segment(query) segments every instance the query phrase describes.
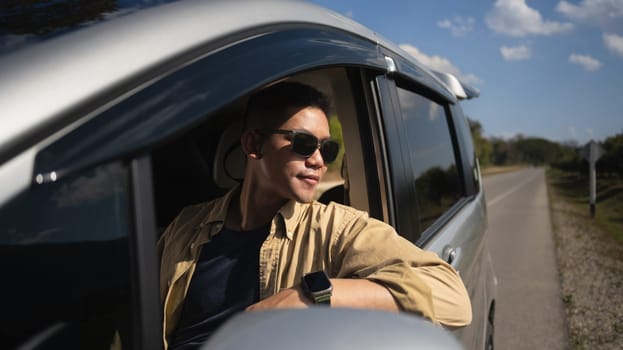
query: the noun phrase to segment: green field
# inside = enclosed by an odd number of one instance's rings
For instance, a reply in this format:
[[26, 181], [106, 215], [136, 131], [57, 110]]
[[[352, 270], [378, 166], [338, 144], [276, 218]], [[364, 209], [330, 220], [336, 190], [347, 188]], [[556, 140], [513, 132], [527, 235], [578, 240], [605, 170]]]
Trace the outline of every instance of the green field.
[[[597, 183], [596, 212], [594, 220], [597, 225], [611, 234], [620, 242], [623, 243], [623, 181], [619, 176], [600, 177], [598, 173]], [[556, 191], [561, 197], [579, 207], [585, 208], [584, 212], [587, 217], [590, 217], [589, 202], [589, 183], [588, 176], [570, 172], [566, 172], [556, 169], [547, 169], [547, 176], [550, 187]]]

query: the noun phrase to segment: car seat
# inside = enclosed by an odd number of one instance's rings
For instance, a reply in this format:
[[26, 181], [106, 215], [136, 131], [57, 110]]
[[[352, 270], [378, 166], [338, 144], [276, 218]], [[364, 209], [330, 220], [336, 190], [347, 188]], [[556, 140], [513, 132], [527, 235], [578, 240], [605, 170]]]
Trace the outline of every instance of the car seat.
[[220, 137], [215, 152], [212, 175], [215, 184], [224, 189], [229, 189], [241, 183], [244, 177], [246, 166], [246, 155], [242, 149], [240, 142], [240, 136], [244, 127], [242, 121], [236, 121], [225, 128]]

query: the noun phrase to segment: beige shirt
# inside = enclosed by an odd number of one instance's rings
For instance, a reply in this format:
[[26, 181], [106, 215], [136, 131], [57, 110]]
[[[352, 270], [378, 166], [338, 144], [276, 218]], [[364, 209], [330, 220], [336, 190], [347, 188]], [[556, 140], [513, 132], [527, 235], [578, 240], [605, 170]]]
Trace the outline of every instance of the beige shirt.
[[[263, 299], [300, 283], [301, 277], [308, 272], [323, 270], [332, 278], [365, 278], [376, 282], [386, 287], [403, 310], [415, 313], [441, 324], [449, 326], [463, 326], [471, 323], [471, 304], [463, 283], [454, 269], [432, 252], [424, 251], [398, 235], [392, 227], [378, 220], [369, 217], [367, 213], [340, 204], [302, 203], [292, 201], [283, 206], [272, 220], [270, 231], [260, 250], [259, 274], [260, 298]], [[184, 300], [201, 251], [201, 247], [222, 230], [230, 200], [235, 190], [216, 200], [185, 208], [168, 227], [158, 243], [161, 259], [160, 289], [164, 312], [164, 339], [165, 347], [180, 318]]]

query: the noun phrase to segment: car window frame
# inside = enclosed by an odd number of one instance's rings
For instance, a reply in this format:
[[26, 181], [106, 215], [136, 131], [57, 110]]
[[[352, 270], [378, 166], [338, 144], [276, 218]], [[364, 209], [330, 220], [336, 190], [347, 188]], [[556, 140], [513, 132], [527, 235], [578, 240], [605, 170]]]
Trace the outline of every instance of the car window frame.
[[[392, 179], [393, 187], [391, 191], [395, 195], [392, 201], [394, 210], [391, 216], [398, 232], [418, 246], [422, 247], [434, 237], [469, 200], [466, 192], [464, 162], [461, 147], [453, 121], [452, 106], [456, 104], [457, 100], [442, 93], [430, 86], [425, 85], [422, 81], [414, 81], [412, 75], [397, 73], [378, 78], [376, 83], [382, 96], [381, 107], [383, 114], [388, 149], [391, 168], [389, 172]], [[401, 109], [397, 89], [398, 85], [444, 106], [447, 121], [463, 195], [425, 230], [420, 230], [420, 209], [417, 203], [415, 189], [411, 184], [413, 177], [411, 173], [412, 162], [408, 154], [409, 145], [407, 141], [408, 136], [402, 124]], [[412, 212], [414, 207], [416, 215]]]
[[134, 285], [133, 299], [131, 303], [134, 309], [133, 339], [135, 349], [152, 349], [159, 350], [164, 348], [160, 337], [155, 337], [154, 334], [162, 334], [162, 309], [160, 303], [159, 264], [156, 252], [157, 232], [156, 227], [151, 160], [151, 155], [142, 155], [131, 160], [129, 166], [130, 205], [132, 209], [131, 221], [132, 219], [133, 229], [130, 233], [130, 254], [132, 273], [131, 281]]
[[467, 119], [459, 103], [449, 105], [450, 113], [453, 125], [453, 129], [456, 135], [457, 145], [460, 145], [459, 150], [462, 162], [463, 170], [463, 175], [466, 195], [471, 198], [475, 196], [480, 192], [479, 173], [474, 144]]

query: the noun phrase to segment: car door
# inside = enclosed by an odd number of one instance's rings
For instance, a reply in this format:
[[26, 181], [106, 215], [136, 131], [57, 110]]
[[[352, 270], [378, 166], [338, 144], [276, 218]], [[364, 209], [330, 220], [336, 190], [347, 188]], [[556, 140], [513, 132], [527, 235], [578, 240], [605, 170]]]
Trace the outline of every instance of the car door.
[[484, 234], [486, 230], [486, 211], [482, 199], [476, 196], [478, 185], [474, 176], [475, 165], [471, 146], [464, 129], [457, 129], [456, 124], [463, 122], [455, 106], [456, 102], [441, 95], [431, 88], [405, 77], [379, 78], [380, 90], [386, 93], [384, 110], [386, 119], [385, 123], [391, 125], [386, 128], [388, 144], [390, 162], [393, 166], [393, 203], [396, 227], [400, 233], [420, 247], [434, 251], [458, 270], [466, 286], [472, 302], [473, 321], [471, 325], [455, 332], [467, 348], [483, 348], [488, 308], [484, 266]]
[[157, 303], [157, 295], [153, 293], [155, 281], [144, 277], [151, 276], [143, 248], [155, 242], [144, 235], [144, 226], [132, 217], [140, 212], [134, 204], [141, 202], [132, 186], [135, 163], [112, 161], [72, 173], [55, 180], [42, 181], [4, 205], [0, 211], [0, 259], [3, 279], [8, 282], [2, 289], [2, 314], [0, 330], [5, 348], [42, 349], [56, 348], [73, 349], [109, 349], [112, 344], [120, 348], [140, 348], [158, 344], [141, 338], [141, 326], [158, 327], [159, 323], [150, 321]]

